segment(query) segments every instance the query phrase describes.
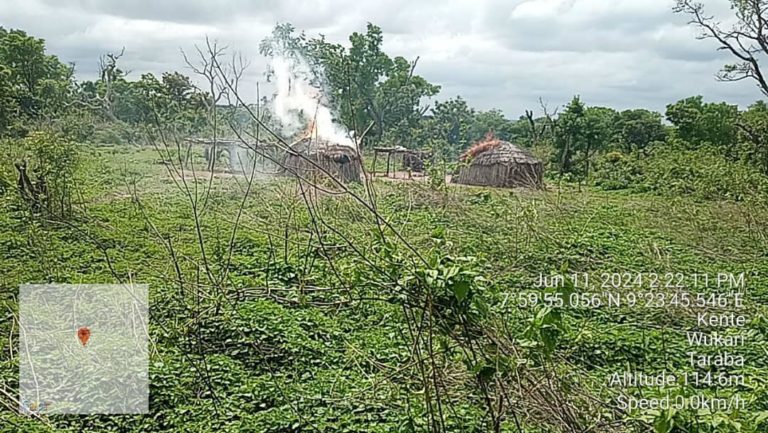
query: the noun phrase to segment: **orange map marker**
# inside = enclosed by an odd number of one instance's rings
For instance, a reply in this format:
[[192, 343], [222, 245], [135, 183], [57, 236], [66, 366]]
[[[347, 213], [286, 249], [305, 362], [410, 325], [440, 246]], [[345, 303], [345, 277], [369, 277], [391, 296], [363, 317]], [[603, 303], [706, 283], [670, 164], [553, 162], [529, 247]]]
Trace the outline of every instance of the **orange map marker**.
[[88, 327], [80, 327], [77, 332], [77, 336], [83, 346], [85, 346], [89, 339], [91, 333]]

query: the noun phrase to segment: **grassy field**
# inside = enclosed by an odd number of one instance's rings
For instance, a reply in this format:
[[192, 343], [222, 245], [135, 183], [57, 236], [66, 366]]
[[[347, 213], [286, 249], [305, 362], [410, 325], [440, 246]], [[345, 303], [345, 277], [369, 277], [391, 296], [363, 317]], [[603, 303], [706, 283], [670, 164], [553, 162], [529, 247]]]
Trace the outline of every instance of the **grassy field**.
[[[18, 331], [14, 325], [18, 285], [30, 282], [95, 283], [134, 282], [150, 284], [150, 416], [25, 418], [0, 409], [0, 431], [238, 431], [271, 432], [328, 431], [359, 432], [426, 431], [438, 424], [444, 431], [646, 431], [757, 432], [768, 428], [765, 336], [768, 295], [768, 209], [745, 202], [702, 202], [685, 198], [598, 191], [588, 187], [549, 183], [545, 191], [510, 190], [452, 186], [434, 189], [426, 183], [374, 181], [376, 218], [372, 215], [370, 192], [362, 185], [349, 186], [367, 205], [350, 196], [315, 190], [286, 177], [255, 181], [250, 188], [245, 177], [193, 175], [171, 176], [155, 149], [119, 146], [90, 149], [81, 166], [75, 217], [62, 222], [31, 217], [7, 194], [0, 209], [0, 315], [0, 379], [4, 393], [14, 394], [18, 364]], [[538, 274], [588, 273], [598, 282], [602, 273], [642, 272], [698, 274], [745, 273], [748, 280], [748, 342], [743, 349], [749, 383], [735, 387], [749, 402], [749, 409], [718, 412], [694, 409], [672, 413], [616, 410], [615, 400], [621, 390], [605, 386], [606, 377], [620, 368], [651, 372], [688, 370], [684, 333], [696, 319], [686, 309], [528, 308], [520, 305], [517, 294], [530, 290]], [[702, 386], [701, 393], [730, 395], [726, 386]], [[690, 386], [675, 386], [668, 392], [687, 396], [693, 392]]]

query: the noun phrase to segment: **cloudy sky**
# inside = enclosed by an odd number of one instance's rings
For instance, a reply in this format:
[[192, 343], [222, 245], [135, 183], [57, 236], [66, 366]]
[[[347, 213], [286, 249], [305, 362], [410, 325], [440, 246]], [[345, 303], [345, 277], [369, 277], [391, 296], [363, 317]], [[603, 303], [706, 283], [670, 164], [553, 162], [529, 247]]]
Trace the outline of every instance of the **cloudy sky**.
[[[673, 0], [377, 0], [235, 0], [225, 1], [191, 0], [0, 0], [0, 26], [22, 29], [46, 40], [50, 52], [76, 64], [78, 79], [94, 78], [99, 54], [126, 49], [122, 68], [132, 71], [130, 77], [138, 78], [142, 72], [188, 71], [180, 51], [192, 52], [207, 36], [241, 52], [251, 60], [247, 90], [255, 94], [255, 83], [262, 79], [265, 61], [258, 53], [258, 43], [279, 22], [290, 22], [310, 35], [325, 34], [329, 40], [344, 43], [352, 31], [364, 31], [367, 21], [379, 25], [385, 33], [385, 51], [392, 56], [400, 55], [410, 59], [420, 58], [417, 73], [442, 86], [438, 100], [460, 95], [479, 109], [499, 108], [515, 119], [526, 109], [537, 108], [540, 96], [552, 107], [562, 105], [577, 93], [588, 105], [605, 105], [620, 109], [642, 107], [663, 111], [667, 103], [699, 93], [707, 99], [747, 105], [761, 96], [752, 83], [717, 83], [713, 75], [729, 58], [709, 41], [695, 40], [696, 31], [686, 25], [686, 18], [672, 13]], [[703, 0], [713, 15], [729, 16], [728, 0]]]

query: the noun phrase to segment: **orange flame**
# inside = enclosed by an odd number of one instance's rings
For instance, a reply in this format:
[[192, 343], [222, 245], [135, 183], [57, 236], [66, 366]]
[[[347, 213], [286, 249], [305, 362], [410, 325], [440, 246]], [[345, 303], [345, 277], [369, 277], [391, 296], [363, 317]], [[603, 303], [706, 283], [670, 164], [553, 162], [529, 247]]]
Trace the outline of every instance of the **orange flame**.
[[460, 156], [459, 160], [463, 162], [469, 159], [473, 158], [477, 155], [486, 151], [498, 147], [503, 142], [496, 137], [492, 131], [488, 131], [485, 136], [484, 139], [476, 143], [469, 149]]
[[309, 122], [309, 123], [301, 135], [300, 139], [312, 138], [313, 135], [316, 135], [316, 122], [313, 120]]

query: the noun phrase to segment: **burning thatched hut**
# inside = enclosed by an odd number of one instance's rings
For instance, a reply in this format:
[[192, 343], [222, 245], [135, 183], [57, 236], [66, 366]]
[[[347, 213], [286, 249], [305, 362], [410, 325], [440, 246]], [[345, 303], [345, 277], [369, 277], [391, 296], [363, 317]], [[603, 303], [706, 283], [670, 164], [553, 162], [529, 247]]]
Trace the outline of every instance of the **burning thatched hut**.
[[538, 187], [542, 186], [543, 164], [527, 150], [508, 142], [497, 139], [490, 135], [485, 140], [476, 144], [460, 157], [460, 161], [464, 163], [453, 177], [452, 182], [461, 184], [500, 187]]
[[306, 179], [312, 179], [317, 177], [330, 175], [342, 182], [362, 181], [362, 173], [360, 156], [356, 149], [350, 146], [337, 144], [318, 138], [306, 137], [294, 143], [286, 153], [282, 163], [284, 174], [299, 176]]

